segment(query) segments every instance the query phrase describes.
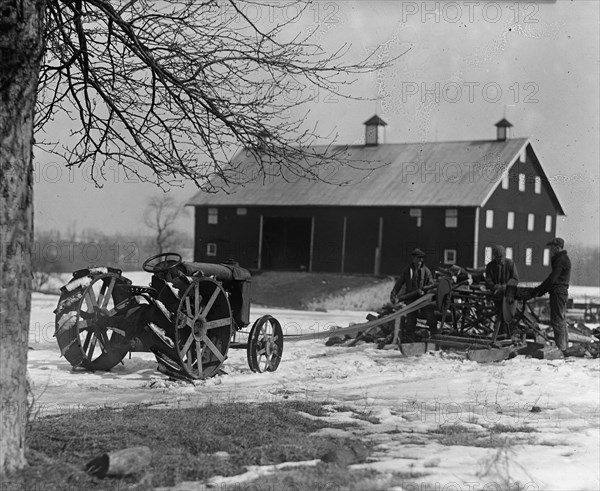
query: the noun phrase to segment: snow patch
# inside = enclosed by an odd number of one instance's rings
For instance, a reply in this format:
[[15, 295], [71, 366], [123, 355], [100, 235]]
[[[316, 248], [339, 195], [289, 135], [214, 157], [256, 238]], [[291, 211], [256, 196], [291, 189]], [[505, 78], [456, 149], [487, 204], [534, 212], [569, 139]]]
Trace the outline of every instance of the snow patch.
[[66, 285], [63, 287], [68, 291], [72, 291], [79, 287], [80, 287], [84, 288], [88, 286], [92, 283], [92, 279], [90, 276], [86, 276], [74, 280], [70, 282]]

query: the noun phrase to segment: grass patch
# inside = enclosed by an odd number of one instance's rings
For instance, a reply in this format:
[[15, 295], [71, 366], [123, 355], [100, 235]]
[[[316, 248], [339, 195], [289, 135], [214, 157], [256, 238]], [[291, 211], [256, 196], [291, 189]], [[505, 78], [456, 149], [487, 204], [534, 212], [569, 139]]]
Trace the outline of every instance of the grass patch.
[[[9, 478], [4, 483], [18, 489], [91, 489], [151, 489], [157, 486], [170, 486], [182, 481], [203, 481], [215, 475], [230, 476], [243, 473], [247, 465], [265, 465], [286, 462], [319, 459], [330, 449], [344, 444], [337, 440], [310, 434], [324, 427], [345, 428], [349, 425], [334, 425], [302, 416], [298, 411], [324, 416], [327, 412], [320, 403], [293, 401], [292, 402], [260, 404], [233, 403], [220, 405], [212, 404], [196, 408], [159, 410], [136, 405], [117, 410], [107, 409], [79, 412], [39, 419], [32, 422], [28, 435], [28, 467]], [[119, 479], [114, 478], [96, 479], [82, 471], [87, 462], [104, 453], [139, 445], [149, 446], [153, 453], [153, 460], [147, 474]], [[227, 452], [228, 458], [213, 454], [217, 452]]]
[[319, 491], [324, 490], [365, 491], [377, 491], [396, 487], [401, 488], [403, 484], [424, 476], [425, 474], [414, 472], [410, 472], [383, 474], [371, 469], [361, 469], [355, 470], [342, 467], [328, 466], [324, 464], [319, 464], [309, 473], [307, 468], [278, 472], [276, 476], [263, 477], [246, 484], [246, 488], [242, 486], [238, 489], [259, 490], [302, 490]]
[[514, 426], [502, 424], [496, 424], [488, 429], [493, 433], [530, 433], [538, 431], [530, 426], [524, 425], [518, 426]]
[[533, 428], [526, 426], [515, 427], [508, 425], [496, 424], [487, 431], [475, 431], [459, 424], [450, 424], [448, 425], [440, 425], [438, 428], [428, 431], [432, 434], [437, 435], [437, 439], [440, 444], [448, 446], [465, 446], [489, 448], [498, 448], [512, 445], [517, 442], [517, 438], [508, 438], [502, 434], [521, 432], [529, 433], [535, 431]]
[[440, 444], [448, 446], [464, 446], [487, 447], [496, 446], [493, 441], [489, 440], [489, 436], [493, 436], [492, 432], [488, 435], [481, 432], [477, 432], [459, 424], [449, 424], [445, 425], [441, 425], [437, 428], [428, 432], [437, 435], [437, 439]]
[[393, 283], [388, 279], [362, 275], [352, 275], [320, 273], [285, 272], [263, 272], [254, 274], [252, 278], [252, 302], [256, 304], [282, 308], [299, 309], [316, 309], [331, 310], [335, 309], [352, 310], [369, 310], [379, 307], [388, 300]]

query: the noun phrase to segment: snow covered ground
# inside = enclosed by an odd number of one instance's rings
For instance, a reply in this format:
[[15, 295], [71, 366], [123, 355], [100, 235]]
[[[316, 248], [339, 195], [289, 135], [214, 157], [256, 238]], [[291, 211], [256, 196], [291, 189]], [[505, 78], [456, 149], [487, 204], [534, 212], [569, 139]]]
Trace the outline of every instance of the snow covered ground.
[[[263, 402], [296, 399], [319, 400], [346, 407], [348, 411], [332, 412], [331, 421], [350, 420], [359, 424], [351, 433], [376, 445], [367, 463], [358, 466], [422, 476], [407, 479], [400, 490], [475, 490], [516, 489], [539, 490], [600, 490], [600, 359], [539, 360], [521, 357], [497, 363], [479, 364], [454, 353], [436, 352], [417, 357], [405, 357], [398, 351], [377, 350], [373, 344], [360, 344], [354, 348], [325, 346], [323, 340], [286, 342], [280, 368], [275, 373], [255, 374], [248, 369], [245, 351], [231, 350], [224, 368], [227, 374], [194, 384], [171, 381], [157, 371], [153, 354], [135, 353], [109, 373], [93, 373], [72, 370], [68, 362], [61, 357], [53, 335], [57, 296], [34, 294], [30, 332], [29, 371], [38, 416], [134, 403], [151, 403], [159, 407], [197, 406], [211, 402], [253, 401]], [[257, 308], [252, 309], [252, 321], [267, 312], [277, 317], [288, 334], [304, 333], [364, 321], [365, 312], [311, 312]], [[461, 425], [468, 434], [484, 433], [491, 428], [514, 428], [522, 431], [506, 433], [506, 444], [493, 446], [469, 445], [442, 445], [433, 439], [431, 433], [449, 425]], [[353, 418], [353, 414], [369, 415], [369, 421]], [[340, 430], [325, 430], [336, 436]]]

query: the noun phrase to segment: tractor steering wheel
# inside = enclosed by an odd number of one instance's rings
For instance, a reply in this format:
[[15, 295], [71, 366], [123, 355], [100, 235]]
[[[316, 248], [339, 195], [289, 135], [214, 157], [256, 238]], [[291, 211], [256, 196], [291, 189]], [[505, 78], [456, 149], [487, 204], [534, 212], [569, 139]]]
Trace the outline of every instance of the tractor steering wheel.
[[168, 252], [166, 253], [162, 253], [152, 256], [145, 260], [142, 267], [144, 271], [151, 273], [165, 273], [183, 264], [181, 255], [177, 253]]

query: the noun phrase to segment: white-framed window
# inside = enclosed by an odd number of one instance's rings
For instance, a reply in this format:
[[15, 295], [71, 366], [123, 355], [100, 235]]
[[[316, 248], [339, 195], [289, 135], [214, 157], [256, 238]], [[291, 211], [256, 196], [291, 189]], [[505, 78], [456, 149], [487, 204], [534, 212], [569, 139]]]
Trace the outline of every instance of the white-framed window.
[[494, 215], [494, 211], [492, 210], [487, 210], [486, 213], [486, 228], [493, 228]]
[[218, 224], [218, 208], [209, 208], [208, 211], [208, 224]]
[[239, 215], [247, 215], [247, 209], [243, 207], [240, 207], [236, 209], [236, 214]]
[[511, 211], [509, 211], [507, 215], [507, 229], [509, 230], [513, 230], [514, 228], [515, 217], [515, 213]]
[[526, 147], [522, 148], [519, 154], [519, 161], [523, 163], [527, 162], [526, 161]]
[[551, 232], [552, 230], [552, 216], [548, 215], [546, 215], [545, 220], [545, 232]]
[[550, 253], [549, 249], [545, 248], [543, 252], [543, 265], [546, 266], [550, 265]]
[[456, 264], [456, 250], [452, 249], [445, 249], [444, 252], [444, 264], [449, 264], [451, 265]]
[[411, 208], [410, 210], [409, 208], [409, 213], [410, 217], [412, 217], [416, 218], [416, 225], [417, 227], [421, 227], [422, 223], [422, 210], [419, 208]]
[[492, 248], [490, 247], [485, 247], [484, 252], [484, 263], [487, 265], [492, 259]]
[[530, 231], [534, 231], [535, 223], [535, 215], [531, 213], [528, 214], [527, 226], [527, 230]]
[[526, 177], [524, 173], [519, 173], [518, 178], [518, 190], [524, 192], [526, 189]]
[[502, 178], [501, 185], [502, 189], [509, 189], [509, 175], [507, 170], [502, 176]]
[[535, 176], [534, 185], [534, 190], [536, 194], [541, 194], [541, 179], [539, 176]]
[[511, 247], [506, 247], [506, 258], [511, 259], [513, 259], [513, 248]]
[[209, 257], [215, 257], [217, 254], [217, 244], [215, 243], [207, 243], [206, 246], [206, 255]]
[[533, 262], [533, 249], [529, 247], [525, 249], [525, 265], [527, 266], [531, 266]]
[[458, 210], [454, 208], [452, 209], [446, 209], [445, 212], [445, 227], [448, 228], [456, 228], [458, 224]]

